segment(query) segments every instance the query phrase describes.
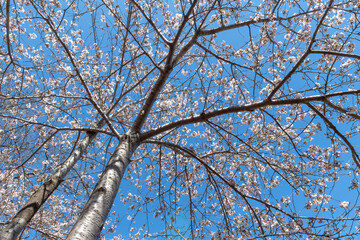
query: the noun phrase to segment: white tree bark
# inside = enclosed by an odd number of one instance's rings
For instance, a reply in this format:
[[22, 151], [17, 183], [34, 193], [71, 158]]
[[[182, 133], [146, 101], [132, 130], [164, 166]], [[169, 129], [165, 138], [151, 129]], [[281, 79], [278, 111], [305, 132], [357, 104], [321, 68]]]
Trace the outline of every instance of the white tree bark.
[[[102, 119], [95, 124], [94, 132], [88, 132], [84, 138], [79, 141], [75, 149], [67, 159], [63, 163], [57, 171], [51, 176], [49, 180], [36, 190], [22, 208], [18, 212], [4, 230], [0, 234], [0, 240], [15, 240], [36, 213], [41, 206], [45, 203], [48, 198], [61, 183], [67, 174], [81, 157], [88, 147], [91, 142], [95, 139], [98, 133], [95, 129], [101, 129], [105, 125], [105, 121], [106, 120]], [[107, 114], [108, 115], [114, 110], [118, 102], [115, 102]]]
[[99, 238], [104, 223], [112, 206], [114, 200], [117, 194], [120, 184], [122, 178], [126, 169], [130, 162], [130, 158], [137, 147], [139, 143], [138, 136], [125, 136], [119, 140], [119, 144], [110, 159], [105, 169], [93, 191], [80, 216], [67, 237], [67, 239], [75, 239], [84, 240], [82, 239], [90, 240]]
[[85, 151], [90, 143], [95, 137], [96, 133], [92, 134], [87, 134], [78, 144], [76, 148], [70, 156], [66, 160], [51, 178], [46, 182], [32, 195], [28, 201], [7, 226], [0, 234], [0, 240], [15, 240], [27, 224], [36, 213], [37, 211], [53, 192], [60, 184], [66, 175], [72, 168], [77, 161], [78, 161]]

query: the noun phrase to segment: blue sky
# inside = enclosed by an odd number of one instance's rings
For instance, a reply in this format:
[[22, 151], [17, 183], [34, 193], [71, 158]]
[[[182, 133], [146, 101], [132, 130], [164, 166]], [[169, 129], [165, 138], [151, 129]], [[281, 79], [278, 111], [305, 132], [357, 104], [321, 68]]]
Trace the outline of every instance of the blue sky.
[[[182, 196], [174, 205], [172, 201], [176, 198], [176, 189], [187, 189], [181, 185], [186, 177], [185, 171], [188, 171], [179, 163], [185, 159], [175, 155], [171, 155], [166, 148], [162, 148], [163, 153], [174, 158], [170, 160], [163, 159], [178, 167], [179, 178], [175, 180], [167, 175], [168, 166], [164, 166], [160, 169], [160, 162], [149, 158], [148, 153], [152, 153], [160, 157], [160, 149], [149, 144], [138, 154], [133, 159], [135, 165], [139, 163], [136, 167], [129, 168], [127, 175], [131, 174], [134, 178], [138, 178], [143, 183], [147, 177], [146, 173], [156, 172], [162, 174], [163, 182], [159, 185], [163, 188], [158, 192], [165, 193], [160, 198], [157, 191], [147, 192], [145, 184], [141, 189], [137, 189], [132, 182], [124, 179], [120, 187], [120, 196], [117, 196], [112, 211], [116, 213], [110, 215], [111, 220], [119, 219], [115, 233], [106, 234], [107, 239], [121, 234], [126, 238], [132, 227], [136, 228], [135, 232], [141, 228], [145, 231], [154, 232], [166, 230], [168, 234], [173, 234], [173, 239], [181, 239], [180, 233], [186, 239], [190, 234], [189, 212], [190, 208], [188, 196]], [[349, 211], [349, 216], [352, 216], [357, 207], [358, 190], [349, 190], [351, 180], [358, 181], [351, 168], [342, 170], [343, 177], [333, 186], [328, 183], [325, 192], [332, 195], [332, 205], [338, 207], [342, 201], [349, 201], [350, 207], [346, 209], [337, 209], [335, 213], [328, 212], [321, 212], [320, 208], [330, 206], [321, 205], [317, 206], [319, 212], [314, 212], [314, 205], [307, 211], [302, 205], [312, 197], [306, 197], [300, 190], [300, 195], [295, 197], [295, 190], [291, 188], [283, 181], [274, 189], [266, 189], [267, 185], [263, 180], [261, 185], [272, 201], [278, 201], [282, 196], [297, 199], [291, 202], [288, 208], [304, 215], [330, 217], [341, 215], [343, 211]], [[205, 99], [216, 91], [226, 90], [226, 87], [217, 87], [216, 81], [222, 76], [227, 77], [227, 81], [231, 81], [230, 77], [231, 69], [228, 64], [224, 64], [223, 70], [217, 78], [206, 77], [204, 82], [200, 82], [201, 73], [195, 71], [198, 67], [197, 63], [189, 64], [181, 63], [174, 71], [169, 81], [177, 91], [184, 87], [193, 88], [200, 86], [197, 90], [186, 93], [188, 97], [194, 97], [195, 101], [190, 101], [185, 104], [184, 111], [201, 98]], [[113, 55], [119, 54], [110, 50], [112, 45], [121, 46], [121, 41], [115, 38], [117, 28], [112, 28], [106, 34], [98, 27], [105, 27], [106, 23], [101, 23], [101, 13], [107, 10], [100, 9], [95, 15], [85, 14], [79, 16], [79, 26], [83, 31], [81, 35], [85, 40], [84, 46], [92, 45], [96, 40], [103, 50], [108, 50]], [[256, 100], [264, 96], [259, 93], [260, 89], [264, 86], [262, 76], [246, 71], [242, 72], [238, 69], [236, 78], [243, 79], [243, 83], [239, 87], [239, 91], [235, 93], [233, 99], [227, 100], [221, 95], [215, 95], [215, 103], [199, 102], [199, 109], [210, 111], [219, 107], [225, 107], [238, 104], [237, 100], [241, 98], [241, 90], [246, 88], [252, 98]], [[308, 142], [302, 145], [304, 152], [313, 143], [323, 148], [330, 146], [332, 142], [328, 139], [333, 136], [332, 130], [328, 130], [321, 119], [308, 116], [307, 120], [295, 122], [294, 127], [298, 134], [308, 138]], [[105, 165], [115, 147], [108, 143], [112, 142], [116, 144], [116, 140], [109, 137], [101, 137], [94, 146], [98, 147], [87, 152], [94, 155], [78, 163], [76, 170], [71, 172], [67, 179], [68, 181], [79, 176], [78, 170], [87, 169], [91, 165], [98, 166], [91, 174], [95, 181], [99, 173]], [[317, 85], [315, 79], [320, 76], [319, 81], [322, 86], [327, 82], [326, 74], [320, 74], [316, 72], [308, 71], [307, 75], [300, 73], [294, 74], [290, 82], [284, 88], [286, 98], [294, 97], [290, 89], [297, 93], [301, 92], [303, 96], [307, 96], [321, 93], [322, 89], [310, 88]], [[244, 27], [219, 33], [215, 41], [218, 45], [224, 42], [232, 45], [234, 50], [246, 48], [250, 35], [257, 41], [260, 24], [250, 28]], [[256, 136], [252, 129], [252, 125], [242, 124], [240, 120], [244, 114], [231, 114], [224, 116], [233, 118], [234, 131], [240, 139]], [[286, 47], [292, 39], [285, 39], [286, 31], [282, 28], [275, 40], [279, 43], [260, 49], [254, 57], [255, 59], [261, 55], [268, 59], [270, 53], [266, 51], [270, 49], [275, 51]], [[278, 74], [281, 78], [293, 67], [295, 63], [287, 63], [283, 73], [279, 68], [268, 62], [264, 62], [259, 72], [271, 80]], [[206, 153], [207, 149], [202, 147], [209, 143], [204, 139], [186, 136], [183, 141], [177, 141], [187, 147], [194, 146], [200, 154]], [[182, 210], [175, 219], [173, 213], [167, 215], [166, 211], [160, 212], [159, 218], [152, 218], [156, 211], [155, 206], [163, 205], [173, 210], [176, 204], [183, 206]], [[355, 133], [357, 122], [341, 124], [337, 122], [338, 114], [328, 118], [334, 121], [339, 131]], [[283, 139], [283, 145], [277, 146], [275, 139], [273, 142], [274, 152], [279, 153], [289, 152], [295, 154], [290, 142]], [[310, 133], [303, 133], [302, 128], [312, 123], [321, 125], [322, 132], [315, 135], [311, 141]], [[81, 111], [72, 111], [74, 119], [84, 119], [91, 115], [85, 110], [94, 111], [89, 105], [84, 107]], [[260, 111], [250, 117], [265, 115], [259, 124], [264, 124], [264, 128], [274, 120], [264, 112]], [[202, 185], [195, 183], [199, 185], [198, 190], [205, 197], [216, 194], [214, 190], [210, 191], [209, 185]], [[202, 131], [207, 128], [211, 129], [210, 125], [200, 124], [200, 126], [190, 125], [186, 127], [190, 131]], [[353, 166], [350, 153], [343, 153], [338, 160], [343, 164], [348, 163]], [[124, 205], [122, 201], [130, 192], [133, 196], [129, 199], [143, 198], [137, 203]], [[336, 160], [336, 151], [344, 152], [344, 149], [330, 150], [330, 158], [320, 160], [331, 163]], [[269, 168], [264, 175], [270, 182], [280, 176]], [[322, 57], [318, 55], [310, 55], [310, 62], [314, 62], [311, 67], [322, 64]], [[294, 45], [293, 56], [304, 51], [305, 44]], [[154, 169], [140, 173], [136, 172], [139, 167], [147, 168], [146, 164], [153, 165]], [[98, 80], [101, 82], [108, 75], [112, 69], [100, 72]], [[131, 81], [130, 71], [125, 70], [120, 77], [124, 77], [123, 81]], [[208, 66], [219, 63], [216, 59], [210, 57], [205, 60]], [[357, 99], [354, 97], [345, 102], [345, 107], [356, 104]], [[280, 107], [274, 107], [265, 111], [276, 116]], [[319, 178], [315, 172], [304, 177], [308, 177], [311, 182]], [[359, 137], [355, 136], [349, 140], [358, 148]], [[44, 73], [42, 77], [47, 80], [51, 77], [59, 77], [58, 75], [54, 76], [50, 73]], [[129, 95], [132, 98], [137, 98], [144, 94], [140, 91]], [[284, 120], [289, 114], [290, 106], [280, 122], [282, 124], [288, 123]], [[337, 91], [346, 90], [352, 84], [337, 87]], [[189, 67], [190, 74], [182, 74], [181, 69]], [[245, 58], [236, 60], [239, 65], [248, 62]], [[211, 86], [211, 92], [202, 91], [201, 86], [206, 87]], [[263, 207], [257, 201], [251, 201], [254, 207]], [[238, 212], [246, 214], [240, 205], [235, 208]], [[223, 123], [222, 127], [228, 129], [233, 125], [229, 123]], [[153, 83], [149, 82], [144, 82], [144, 89], [148, 88]], [[265, 157], [272, 157], [269, 151], [263, 150]], [[168, 228], [171, 224], [181, 232], [177, 234], [174, 229]], [[343, 231], [347, 230], [353, 232], [352, 226], [346, 226]], [[258, 145], [262, 144], [261, 140], [254, 140], [253, 144]], [[33, 46], [40, 39], [26, 43]], [[216, 123], [221, 123], [221, 118], [210, 120]], [[91, 187], [82, 195], [86, 197], [91, 191]], [[277, 69], [277, 73], [268, 73], [271, 68]], [[73, 141], [78, 137], [74, 134], [68, 140]], [[95, 50], [89, 49], [89, 55], [95, 55]], [[238, 172], [248, 171], [247, 167], [242, 167]], [[155, 106], [154, 111], [161, 111], [161, 106]], [[341, 62], [337, 61], [333, 66], [339, 68]], [[151, 62], [143, 57], [145, 66]], [[152, 129], [151, 124], [144, 126], [147, 130]], [[353, 83], [355, 89], [359, 88], [358, 82]], [[171, 137], [163, 136], [165, 140], [172, 141]], [[157, 73], [152, 73], [149, 78], [155, 78]], [[73, 185], [74, 189], [81, 188], [83, 183], [79, 183], [78, 188]], [[148, 202], [146, 198], [155, 199], [155, 202]], [[206, 175], [202, 178], [198, 178], [206, 183]], [[209, 231], [217, 231], [217, 227], [212, 227]], [[325, 33], [320, 33], [321, 38], [326, 38]], [[334, 34], [335, 30], [329, 30], [328, 34]], [[222, 216], [217, 216], [214, 221], [220, 220]], [[117, 76], [112, 76], [109, 81], [113, 81]], [[124, 133], [119, 123], [119, 132]], [[90, 179], [83, 182], [93, 184]], [[51, 48], [46, 50], [50, 57]], [[173, 97], [176, 95], [170, 93], [166, 96]], [[90, 28], [94, 22], [97, 28]], [[313, 186], [313, 192], [320, 191]], [[319, 170], [321, 167], [314, 167], [314, 171]], [[353, 73], [355, 69], [350, 69], [348, 73]], [[116, 95], [120, 96], [120, 86]], [[45, 154], [47, 160], [53, 158]], [[233, 161], [237, 160], [230, 156], [229, 160]], [[297, 159], [293, 164], [297, 164], [301, 161]], [[136, 215], [133, 220], [127, 217]], [[304, 89], [310, 89], [310, 91], [302, 92]], [[336, 77], [330, 81], [338, 81]], [[210, 46], [208, 50], [215, 51]], [[79, 95], [81, 90], [75, 90]], [[63, 157], [69, 151], [64, 151]], [[189, 168], [189, 174], [194, 170]], [[260, 169], [254, 170], [260, 174]], [[197, 219], [202, 219], [199, 213]], [[148, 34], [153, 37], [154, 32]], [[346, 176], [347, 172], [353, 175]], [[153, 176], [154, 181], [159, 180]], [[135, 39], [130, 42], [135, 44]], [[185, 131], [185, 126], [180, 129]], [[60, 190], [66, 191], [66, 187]], [[172, 192], [166, 192], [169, 188]], [[258, 198], [264, 199], [264, 195]], [[295, 30], [302, 27], [299, 25]], [[211, 130], [215, 132], [216, 127]], [[309, 70], [304, 67], [304, 71]], [[201, 76], [206, 76], [206, 72]], [[259, 157], [254, 154], [255, 158]], [[284, 45], [280, 44], [280, 40]], [[40, 116], [39, 120], [43, 120]], [[280, 160], [282, 155], [279, 155]]]

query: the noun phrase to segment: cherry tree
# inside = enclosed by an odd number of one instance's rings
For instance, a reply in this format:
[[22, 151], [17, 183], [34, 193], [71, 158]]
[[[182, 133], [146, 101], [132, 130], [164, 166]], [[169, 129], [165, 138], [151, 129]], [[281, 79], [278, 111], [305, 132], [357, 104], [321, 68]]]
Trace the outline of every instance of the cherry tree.
[[360, 91], [359, 76], [359, 2], [355, 1], [317, 0], [299, 1], [195, 0], [153, 1], [73, 0], [4, 0], [1, 4], [0, 22], [3, 36], [0, 48], [0, 125], [0, 179], [1, 183], [0, 196], [0, 239], [96, 239], [100, 238], [127, 239], [154, 238], [210, 239], [263, 239], [272, 238], [315, 239], [354, 238], [359, 235], [358, 178], [360, 163], [358, 149], [360, 112], [358, 95]]

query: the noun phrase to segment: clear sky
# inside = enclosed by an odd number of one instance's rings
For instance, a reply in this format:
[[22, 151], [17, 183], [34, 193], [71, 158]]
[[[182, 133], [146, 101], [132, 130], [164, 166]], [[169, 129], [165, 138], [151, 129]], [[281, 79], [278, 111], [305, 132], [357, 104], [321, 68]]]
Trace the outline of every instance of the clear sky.
[[[235, 181], [234, 185], [252, 197], [244, 200], [219, 177], [211, 174], [199, 161], [186, 157], [166, 147], [146, 142], [132, 158], [132, 162], [122, 182], [109, 217], [112, 223], [105, 225], [104, 232], [106, 240], [120, 236], [131, 239], [139, 231], [142, 235], [147, 231], [151, 233], [164, 231], [172, 239], [188, 239], [192, 229], [212, 222], [205, 232], [210, 237], [211, 232], [223, 233], [226, 220], [221, 213], [225, 202], [237, 213], [230, 216], [230, 222], [237, 218], [249, 222], [246, 226], [256, 226], [256, 220], [250, 217], [251, 213], [257, 211], [279, 221], [289, 217], [274, 214], [264, 205], [267, 201], [287, 211], [311, 218], [304, 220], [307, 226], [314, 226], [316, 232], [323, 235], [326, 228], [327, 218], [354, 217], [358, 208], [358, 188], [351, 189], [358, 181], [356, 166], [349, 151], [333, 130], [305, 104], [298, 104], [259, 108], [258, 110], [226, 114], [208, 119], [206, 123], [185, 125], [160, 135], [155, 139], [186, 147], [203, 157], [208, 165], [217, 170], [227, 180]], [[306, 42], [298, 40], [310, 25], [312, 35], [321, 15], [313, 14], [310, 19], [280, 20], [267, 24], [256, 23], [200, 38], [185, 57], [175, 66], [144, 127], [143, 132], [165, 125], [170, 121], [196, 116], [220, 109], [262, 101], [280, 81], [286, 77], [306, 50]], [[139, 81], [154, 65], [149, 55], [158, 65], [169, 48], [155, 38], [157, 34], [149, 24], [128, 23], [137, 35], [145, 25], [144, 36], [128, 36], [124, 26], [115, 26], [113, 17], [101, 2], [78, 3], [80, 13], [60, 11], [57, 23], [68, 22], [62, 36], [63, 40], [76, 39], [69, 46], [79, 59], [91, 59], [78, 64], [100, 106], [107, 109], [122, 93], [139, 83], [120, 103], [112, 123], [124, 135], [133, 122], [148, 93], [159, 75], [159, 71], [150, 72], [143, 82]], [[96, 112], [95, 108], [84, 99], [85, 93], [63, 51], [57, 51], [55, 37], [30, 22], [21, 27], [36, 30], [38, 35], [22, 41], [25, 47], [37, 46], [47, 59], [46, 72], [33, 68], [34, 77], [38, 79], [37, 92], [62, 95], [62, 87], [72, 91], [74, 98], [59, 96], [31, 102], [24, 99], [20, 113], [24, 117], [37, 116], [37, 121], [62, 127], [88, 127]], [[50, 201], [66, 229], [70, 229], [67, 220], [80, 211], [116, 146], [117, 141], [112, 135], [100, 135]], [[360, 88], [360, 84], [351, 76], [358, 74], [358, 62], [348, 69], [342, 65], [348, 58], [334, 62], [328, 71], [322, 72], [326, 58], [319, 54], [311, 54], [272, 99], [294, 99]], [[63, 131], [55, 139], [59, 144], [38, 153], [30, 162], [32, 167], [41, 169], [39, 178], [31, 176], [21, 195], [13, 200], [24, 201], [27, 197], [25, 193], [49, 177], [59, 164], [67, 157], [78, 137], [77, 131]], [[343, 114], [327, 107], [322, 111], [342, 134], [351, 133], [350, 143], [358, 150], [360, 139], [357, 134], [358, 122], [345, 120]], [[350, 30], [343, 37], [339, 32], [347, 21], [334, 28], [326, 26], [320, 30], [313, 48], [322, 49], [320, 44], [340, 38], [344, 45], [349, 41], [359, 42]], [[301, 2], [296, 5], [284, 4], [277, 14], [288, 17], [309, 8], [306, 2]], [[246, 2], [242, 12], [244, 21], [261, 12], [267, 12], [262, 8], [257, 9]], [[345, 100], [339, 97], [330, 100], [347, 108], [359, 104], [356, 95]], [[356, 232], [354, 223], [344, 225], [333, 236]], [[38, 136], [41, 126], [28, 132], [38, 145], [48, 135]], [[194, 24], [188, 24], [180, 37], [184, 43], [189, 41]], [[165, 28], [165, 17], [160, 10], [153, 17], [160, 28]], [[123, 24], [127, 22], [126, 6], [120, 1], [120, 13]], [[184, 17], [177, 12], [169, 0], [170, 15], [180, 20]], [[276, 34], [268, 43], [261, 45], [264, 30], [269, 34]], [[137, 49], [145, 50], [133, 62], [119, 66], [129, 58], [134, 58]], [[170, 40], [176, 33], [176, 29], [162, 30]], [[24, 88], [20, 94], [36, 95], [34, 88]], [[207, 30], [227, 21], [222, 19], [207, 26]], [[71, 209], [69, 213], [57, 207], [56, 201]], [[195, 209], [194, 214], [199, 223], [191, 222], [189, 212]], [[34, 66], [32, 61], [23, 61], [25, 67]], [[283, 59], [284, 64], [278, 64], [272, 58]], [[2, 95], [13, 95], [12, 91], [3, 90]], [[268, 228], [278, 232], [280, 227], [275, 225]], [[69, 110], [70, 103], [82, 105]], [[314, 105], [325, 106], [324, 102], [315, 102]], [[330, 69], [346, 69], [338, 73]], [[247, 200], [255, 210], [249, 210]], [[220, 13], [214, 10], [214, 19]], [[127, 49], [121, 39], [126, 39]], [[15, 85], [11, 82], [1, 86]], [[190, 196], [197, 196], [193, 202]], [[221, 59], [214, 57], [215, 52]], [[28, 147], [27, 154], [33, 149]], [[159, 235], [158, 239], [167, 238]]]

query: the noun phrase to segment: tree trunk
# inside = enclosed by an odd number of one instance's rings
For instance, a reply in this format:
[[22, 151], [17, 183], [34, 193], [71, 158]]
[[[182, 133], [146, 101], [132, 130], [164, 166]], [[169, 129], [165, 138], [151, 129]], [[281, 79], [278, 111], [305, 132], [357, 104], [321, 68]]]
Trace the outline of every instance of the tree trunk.
[[139, 144], [138, 136], [134, 136], [130, 137], [125, 135], [119, 142], [105, 169], [93, 191], [80, 216], [72, 229], [66, 239], [75, 239], [84, 240], [82, 239], [90, 240], [99, 238], [104, 223], [109, 213], [119, 188], [121, 180], [127, 167], [130, 162], [130, 158], [133, 153]]
[[47, 199], [60, 184], [67, 173], [71, 170], [74, 165], [80, 158], [83, 154], [92, 140], [96, 137], [96, 133], [94, 134], [88, 134], [80, 141], [78, 145], [74, 151], [66, 160], [51, 178], [40, 187], [30, 198], [24, 206], [15, 216], [12, 220], [7, 226], [0, 234], [0, 240], [15, 240], [20, 233], [36, 213], [40, 207], [44, 204]]

